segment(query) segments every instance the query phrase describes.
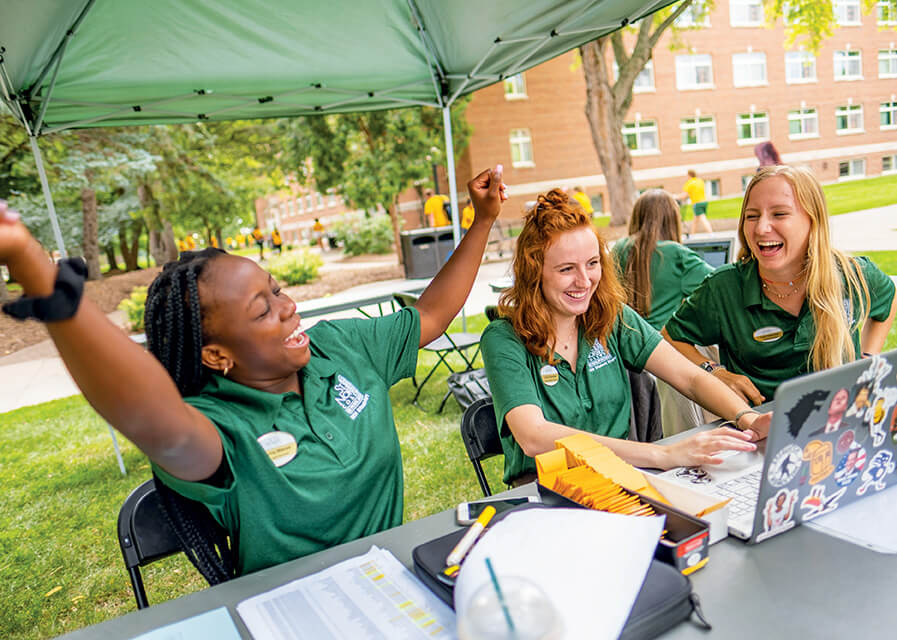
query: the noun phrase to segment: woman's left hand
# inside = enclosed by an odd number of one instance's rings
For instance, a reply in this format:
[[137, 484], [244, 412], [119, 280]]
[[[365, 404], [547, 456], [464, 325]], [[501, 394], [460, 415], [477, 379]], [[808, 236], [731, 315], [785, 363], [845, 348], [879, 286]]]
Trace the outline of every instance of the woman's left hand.
[[769, 412], [761, 414], [757, 413], [753, 414], [747, 414], [740, 419], [739, 423], [745, 427], [745, 433], [750, 432], [755, 436], [751, 439], [755, 441], [761, 440], [767, 437], [771, 424], [772, 412]]
[[720, 427], [712, 430], [700, 432], [686, 439], [671, 445], [664, 447], [664, 463], [662, 468], [666, 469], [683, 466], [699, 466], [707, 464], [719, 464], [723, 462], [723, 458], [717, 455], [723, 451], [755, 451], [757, 446], [750, 441], [756, 437], [751, 430], [741, 431], [727, 427]]

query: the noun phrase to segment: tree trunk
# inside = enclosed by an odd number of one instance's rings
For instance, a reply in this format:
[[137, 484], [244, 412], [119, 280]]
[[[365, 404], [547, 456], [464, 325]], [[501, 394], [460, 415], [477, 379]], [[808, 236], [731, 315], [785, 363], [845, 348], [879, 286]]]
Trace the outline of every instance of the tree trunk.
[[88, 268], [87, 280], [98, 280], [101, 276], [99, 257], [98, 234], [97, 205], [96, 193], [93, 189], [85, 187], [81, 191], [83, 222], [83, 233], [82, 246], [83, 256]]
[[117, 257], [114, 246], [111, 242], [107, 244], [103, 245], [102, 249], [103, 253], [105, 253], [107, 261], [109, 265], [109, 271], [117, 271], [119, 270], [117, 261]]
[[394, 242], [399, 265], [404, 265], [404, 257], [402, 247], [400, 230], [401, 230], [399, 215], [398, 198], [398, 194], [395, 194], [392, 199], [392, 203], [388, 210], [391, 219], [394, 235]]
[[427, 220], [424, 207], [425, 203], [424, 192], [421, 185], [415, 185], [415, 190], [418, 196], [420, 205], [418, 210], [419, 212], [419, 219], [420, 227], [423, 228], [428, 226]]
[[162, 219], [159, 203], [155, 197], [151, 187], [148, 183], [140, 183], [138, 187], [138, 196], [142, 206], [146, 212], [146, 220], [148, 231], [149, 253], [158, 266], [178, 259], [178, 251], [171, 223], [167, 220]]
[[4, 278], [0, 275], [0, 304], [8, 302], [10, 299], [10, 295]]
[[587, 94], [585, 110], [594, 144], [607, 185], [611, 225], [624, 225], [628, 220], [637, 195], [631, 167], [631, 156], [621, 133], [624, 113], [618, 113], [615, 108], [615, 101], [611, 86], [606, 51], [611, 36], [606, 36], [584, 45], [581, 49]]
[[[119, 243], [120, 249], [125, 265], [125, 271], [134, 271], [139, 269], [138, 259], [139, 251], [139, 241], [143, 225], [138, 220], [130, 223], [126, 223], [119, 226]], [[133, 233], [133, 237], [129, 240], [127, 235], [129, 228]]]

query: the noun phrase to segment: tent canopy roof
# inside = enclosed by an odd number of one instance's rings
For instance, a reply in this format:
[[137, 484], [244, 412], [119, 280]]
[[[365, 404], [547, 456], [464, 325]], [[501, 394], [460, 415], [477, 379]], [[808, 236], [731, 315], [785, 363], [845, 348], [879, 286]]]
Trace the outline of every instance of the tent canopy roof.
[[290, 0], [154, 0], [150, 2], [121, 2], [117, 0], [30, 0], [0, 4], [0, 45], [5, 49], [0, 66], [0, 97], [31, 133], [41, 134], [76, 127], [194, 122], [201, 119], [227, 120], [383, 109], [413, 105], [448, 106], [458, 97], [536, 65], [659, 9], [671, 0], [330, 0], [326, 3]]

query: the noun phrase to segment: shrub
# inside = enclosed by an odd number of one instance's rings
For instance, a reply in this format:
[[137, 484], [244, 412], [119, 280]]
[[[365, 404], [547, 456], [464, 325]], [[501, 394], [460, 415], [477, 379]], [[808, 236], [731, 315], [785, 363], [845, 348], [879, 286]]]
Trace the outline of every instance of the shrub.
[[317, 277], [319, 268], [323, 265], [323, 260], [317, 255], [302, 250], [302, 251], [276, 257], [268, 261], [265, 266], [266, 268], [276, 280], [290, 286], [304, 284], [311, 281]]
[[124, 311], [129, 328], [133, 331], [144, 331], [144, 312], [148, 286], [137, 286], [131, 292], [128, 298], [123, 299], [118, 306], [118, 310]]
[[388, 253], [392, 250], [393, 240], [393, 231], [390, 219], [387, 215], [376, 215], [353, 221], [342, 221], [334, 225], [334, 234], [337, 240], [343, 243], [344, 252], [348, 255], [353, 256], [365, 254], [381, 254]]

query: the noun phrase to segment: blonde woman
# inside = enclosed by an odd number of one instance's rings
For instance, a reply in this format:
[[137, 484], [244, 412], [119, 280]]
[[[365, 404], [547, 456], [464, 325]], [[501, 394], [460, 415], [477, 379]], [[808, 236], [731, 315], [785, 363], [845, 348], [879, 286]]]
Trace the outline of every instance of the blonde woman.
[[[895, 284], [866, 258], [854, 258], [832, 248], [825, 197], [817, 180], [808, 170], [786, 166], [772, 166], [760, 168], [746, 190], [739, 225], [739, 236], [742, 247], [737, 264], [722, 266], [709, 276], [680, 307], [665, 326], [663, 334], [685, 356], [720, 378], [748, 402], [756, 404], [772, 398], [779, 383], [803, 373], [825, 369], [881, 351], [895, 314]], [[719, 344], [721, 364], [706, 360], [693, 345]]]

